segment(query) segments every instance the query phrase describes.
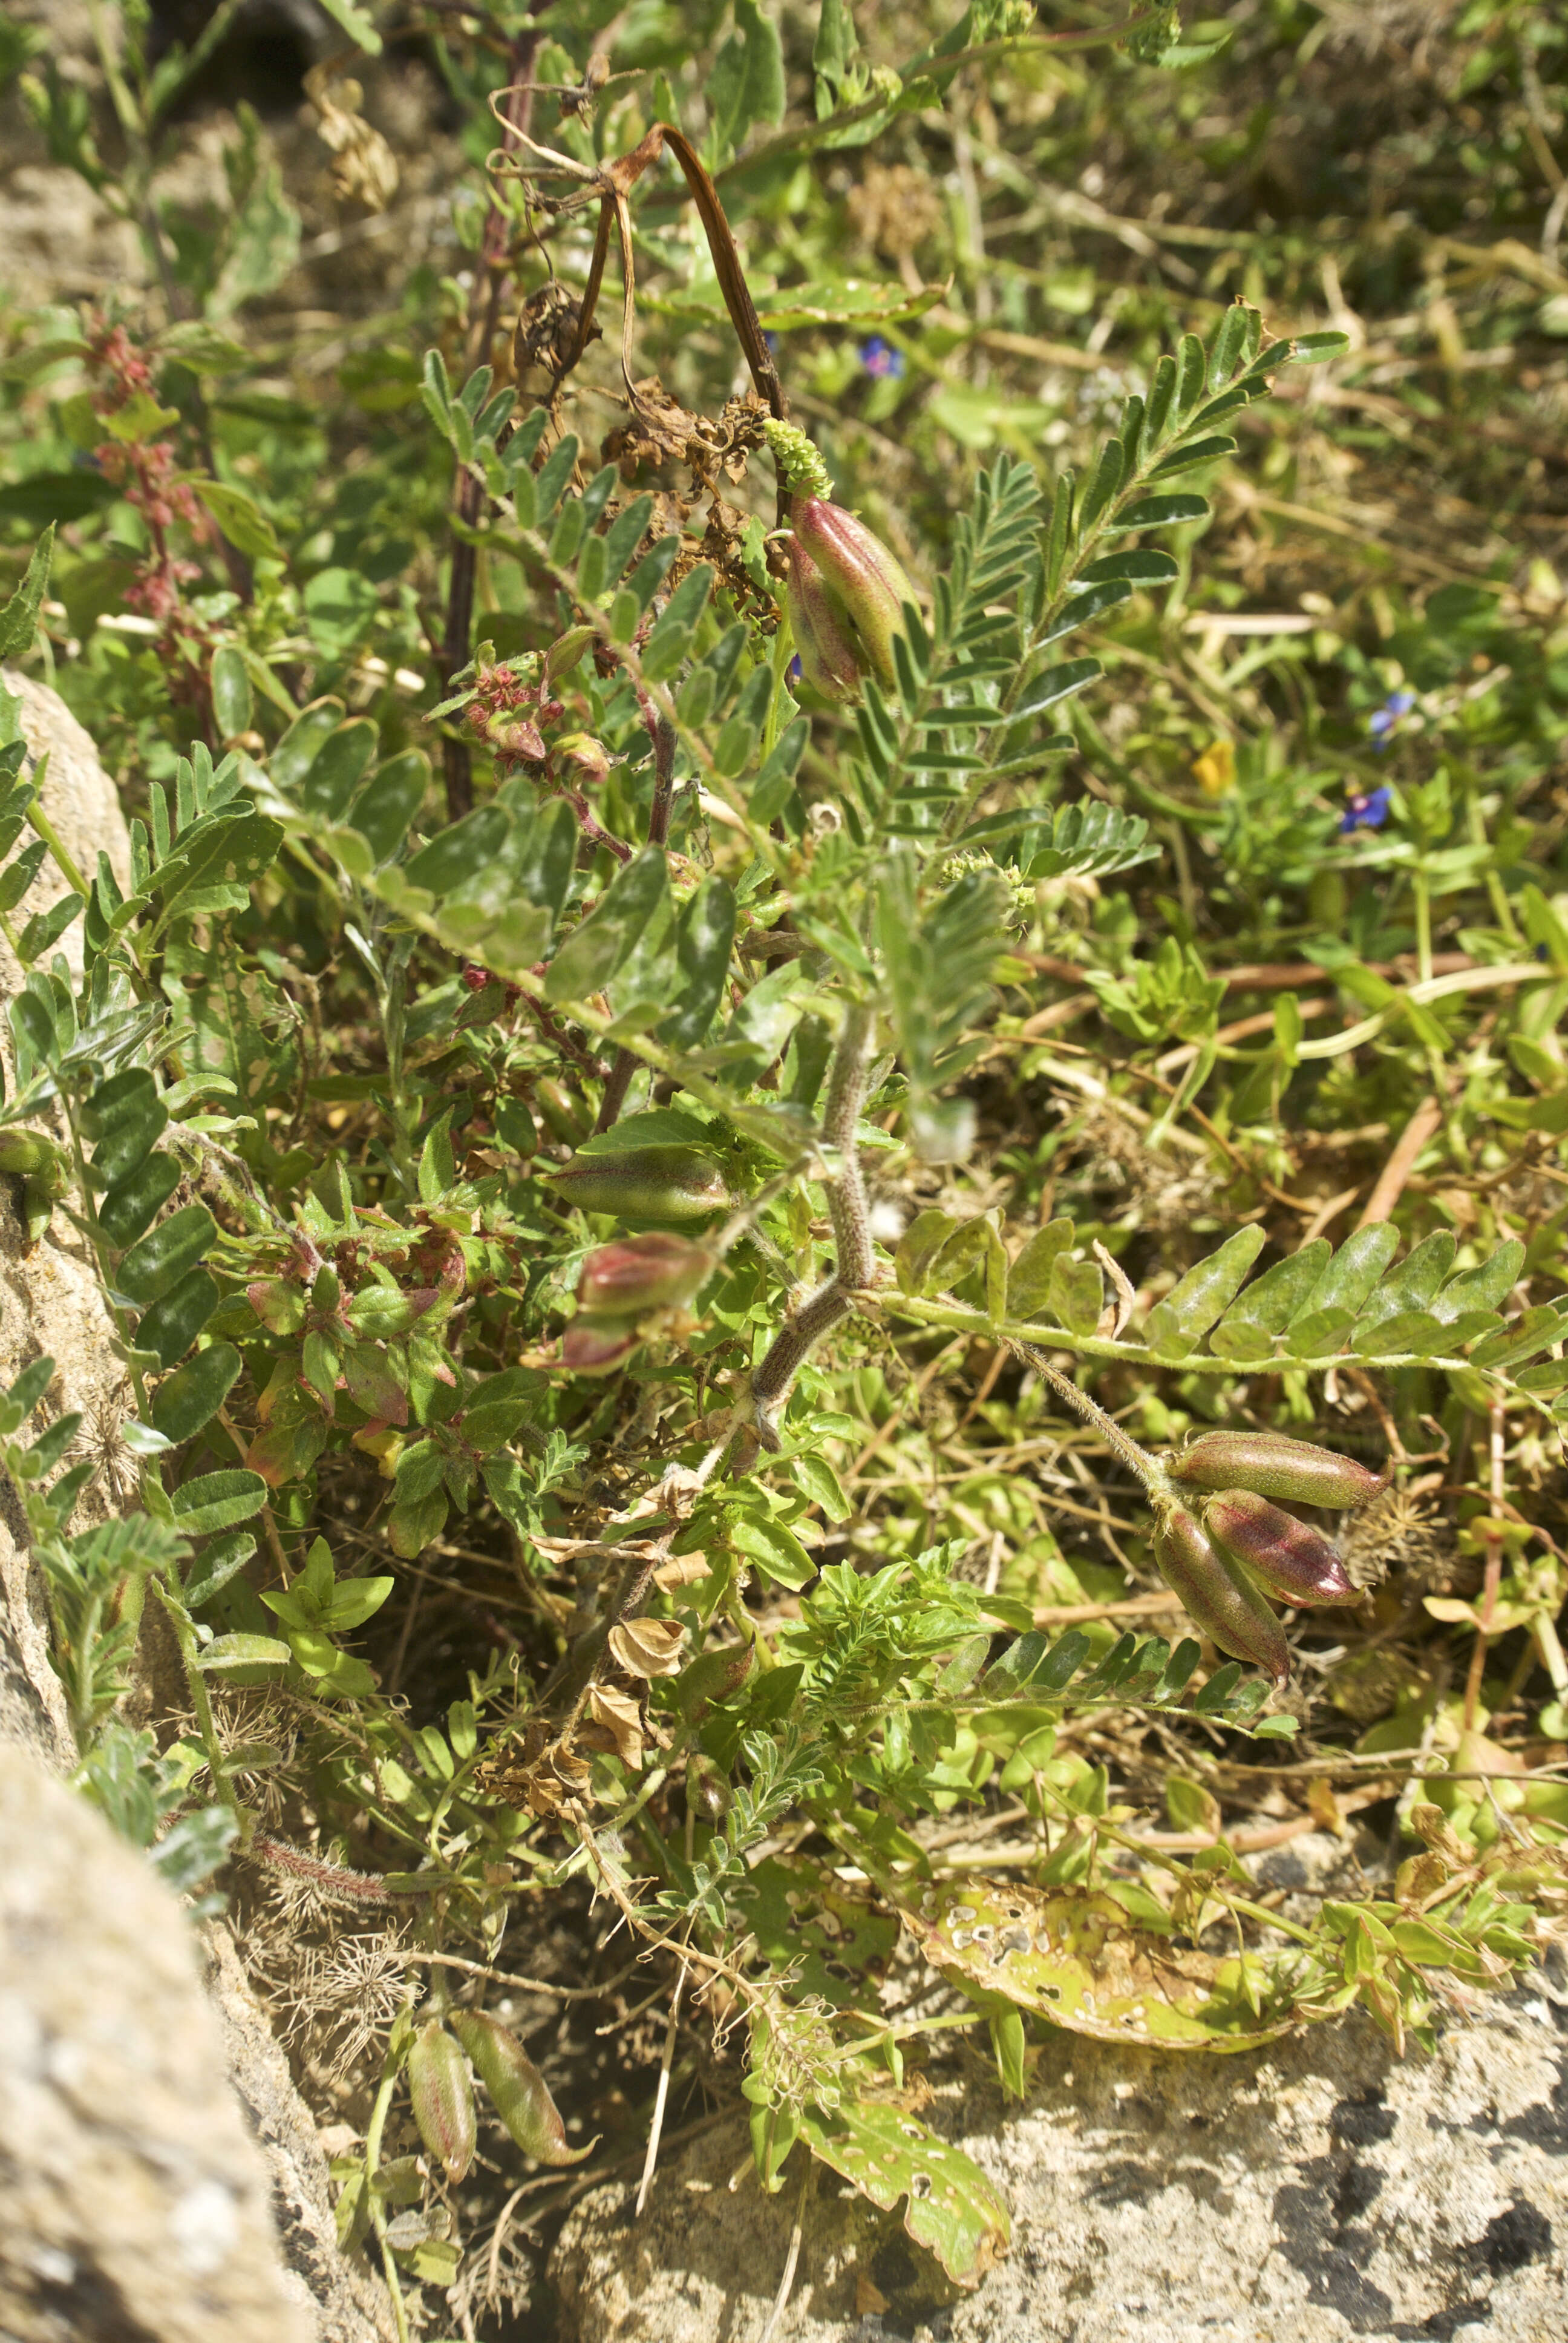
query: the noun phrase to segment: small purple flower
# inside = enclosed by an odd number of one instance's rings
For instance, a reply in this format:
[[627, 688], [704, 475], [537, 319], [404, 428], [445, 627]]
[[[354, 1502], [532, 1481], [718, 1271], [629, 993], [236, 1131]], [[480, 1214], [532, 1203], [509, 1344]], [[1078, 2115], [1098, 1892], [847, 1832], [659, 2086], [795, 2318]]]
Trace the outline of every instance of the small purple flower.
[[1383, 705], [1372, 712], [1368, 720], [1368, 729], [1380, 750], [1384, 748], [1402, 719], [1415, 706], [1415, 694], [1403, 689], [1392, 690]]
[[874, 335], [859, 347], [859, 355], [864, 370], [875, 378], [901, 378], [906, 372], [906, 359], [902, 351], [891, 346], [879, 336]]
[[799, 655], [796, 654], [791, 659], [788, 671], [788, 680], [792, 683], [798, 682], [802, 677], [802, 664]]
[[1384, 785], [1369, 792], [1352, 794], [1339, 825], [1341, 834], [1350, 834], [1360, 829], [1380, 829], [1387, 821], [1391, 802], [1391, 789]]

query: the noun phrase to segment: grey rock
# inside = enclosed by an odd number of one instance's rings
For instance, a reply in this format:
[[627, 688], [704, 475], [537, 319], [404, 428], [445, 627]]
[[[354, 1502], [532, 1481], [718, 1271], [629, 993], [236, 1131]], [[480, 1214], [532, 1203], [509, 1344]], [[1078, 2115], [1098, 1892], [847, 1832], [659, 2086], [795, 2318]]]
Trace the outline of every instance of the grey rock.
[[[382, 2343], [395, 2332], [385, 2290], [338, 2252], [327, 2165], [315, 2127], [225, 1933], [211, 1932], [207, 2001], [190, 1920], [147, 1865], [84, 1801], [46, 1778], [76, 1762], [68, 1714], [48, 1654], [46, 1614], [15, 1493], [0, 1479], [0, 2343]], [[43, 1413], [82, 1413], [85, 1435], [109, 1449], [127, 1397], [94, 1267], [63, 1215], [28, 1249], [10, 1181], [0, 1175], [0, 1389], [41, 1353], [57, 1363]], [[70, 856], [85, 873], [104, 850], [122, 884], [129, 883], [129, 839], [115, 788], [86, 734], [54, 691], [7, 669], [0, 680], [20, 700], [31, 768], [48, 751], [43, 802]], [[75, 1527], [104, 1518], [117, 1493], [101, 1482], [79, 1502]], [[47, 865], [15, 916], [44, 910], [63, 890]], [[142, 1684], [127, 1705], [139, 1723], [159, 1673], [145, 1649]], [[18, 987], [21, 970], [0, 941], [0, 1008]], [[59, 946], [80, 968], [80, 925]]]
[[142, 1857], [85, 1801], [46, 1775], [25, 1751], [0, 1747], [0, 2331], [14, 2343], [309, 2343], [316, 2330], [307, 2292], [280, 2269], [267, 2202], [266, 2173], [226, 2085], [219, 2026], [203, 1994], [188, 1917]]
[[[37, 1245], [28, 1248], [18, 1210], [19, 1182], [0, 1176], [0, 1389], [42, 1353], [55, 1358], [57, 1371], [45, 1399], [45, 1413], [80, 1413], [88, 1436], [112, 1433], [124, 1386], [123, 1370], [109, 1347], [111, 1327], [85, 1242], [59, 1213]], [[46, 1617], [38, 1580], [25, 1552], [23, 1513], [8, 1483], [0, 1483], [0, 1741], [21, 1742], [46, 1764], [64, 1768], [75, 1757], [61, 1686], [48, 1661]], [[5, 668], [0, 684], [21, 703], [20, 721], [33, 772], [47, 753], [42, 796], [45, 809], [77, 866], [92, 870], [102, 849], [123, 884], [129, 879], [129, 838], [116, 790], [88, 736], [53, 689]], [[45, 909], [65, 890], [47, 862], [12, 917], [19, 921]], [[21, 969], [0, 940], [0, 1005], [20, 989]], [[105, 1516], [106, 1493], [99, 1488], [85, 1498], [77, 1517], [80, 1526]], [[79, 971], [82, 948], [79, 922], [65, 931], [59, 947]], [[0, 1052], [9, 1064], [9, 1029], [0, 1028]]]
[[[1462, 2338], [1462, 2343], [1562, 2343], [1568, 2335], [1568, 2087], [1562, 2030], [1568, 2005], [1544, 1979], [1447, 2026], [1434, 2056], [1401, 2059], [1359, 2015], [1251, 2054], [1216, 2056], [1146, 2053], [1057, 2033], [1047, 2040], [1023, 2109], [1004, 2111], [988, 2082], [944, 2087], [926, 2118], [965, 2147], [1006, 2191], [1013, 2214], [1012, 2250], [965, 2297], [884, 2217], [819, 2173], [809, 2206], [794, 2291], [772, 2343], [1395, 2343], [1395, 2338]], [[765, 2199], [749, 2174], [729, 2186], [747, 2152], [744, 2127], [727, 2124], [689, 2147], [661, 2171], [645, 2221], [632, 2222], [628, 2190], [607, 2187], [585, 2197], [567, 2223], [550, 2265], [575, 2343], [759, 2343], [783, 2269], [796, 2197], [793, 2164], [781, 2196]]]
[[[0, 685], [20, 703], [20, 728], [27, 747], [24, 770], [35, 780], [45, 755], [41, 805], [80, 872], [90, 880], [95, 871], [99, 850], [106, 853], [119, 885], [128, 892], [130, 877], [129, 835], [114, 780], [103, 766], [93, 740], [55, 691], [34, 679], [10, 668], [0, 668]], [[15, 925], [46, 909], [68, 890], [51, 860], [47, 860], [11, 918]], [[21, 970], [12, 952], [0, 941], [0, 990], [9, 998], [20, 986]], [[79, 920], [67, 930], [57, 946], [78, 973], [82, 966], [82, 933]]]
[[389, 2343], [396, 2331], [388, 2297], [363, 2266], [347, 2260], [338, 2248], [327, 2164], [315, 2124], [294, 2085], [286, 2058], [273, 2035], [226, 1930], [220, 1924], [209, 1930], [207, 1987], [222, 2025], [227, 2069], [266, 2161], [274, 2208], [288, 2268], [309, 2295], [318, 2343]]

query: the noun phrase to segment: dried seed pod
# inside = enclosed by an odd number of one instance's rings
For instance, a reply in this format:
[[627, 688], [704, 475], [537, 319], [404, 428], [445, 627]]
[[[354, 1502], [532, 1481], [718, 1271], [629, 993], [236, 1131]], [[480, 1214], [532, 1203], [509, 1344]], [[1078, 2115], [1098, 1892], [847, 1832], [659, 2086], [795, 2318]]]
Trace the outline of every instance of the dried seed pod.
[[597, 1153], [578, 1152], [568, 1163], [543, 1175], [584, 1211], [662, 1222], [709, 1219], [728, 1203], [728, 1192], [719, 1161], [702, 1149], [680, 1144], [658, 1144]]
[[425, 2148], [440, 2164], [449, 2182], [460, 2182], [467, 2173], [477, 2147], [477, 2116], [467, 2061], [461, 2047], [437, 2019], [431, 2019], [416, 2033], [407, 2061], [413, 2111]]
[[486, 2013], [456, 2010], [450, 2021], [510, 2136], [525, 2153], [549, 2166], [564, 2167], [582, 2161], [596, 2142], [575, 2151], [568, 2146], [563, 2121], [544, 2078], [514, 2033]]
[[849, 637], [861, 654], [856, 664], [890, 688], [896, 681], [892, 648], [893, 636], [904, 631], [901, 605], [918, 600], [911, 582], [890, 550], [850, 512], [820, 498], [803, 498], [791, 504], [791, 522], [798, 543], [816, 567]]
[[1337, 1549], [1320, 1533], [1249, 1489], [1227, 1489], [1204, 1504], [1203, 1522], [1211, 1537], [1275, 1598], [1298, 1606], [1358, 1603], [1362, 1595], [1350, 1579]]
[[1349, 1509], [1367, 1502], [1385, 1486], [1385, 1480], [1352, 1460], [1317, 1446], [1271, 1433], [1221, 1431], [1205, 1433], [1165, 1463], [1171, 1479], [1205, 1490], [1249, 1490], [1279, 1502]]
[[1191, 1618], [1224, 1651], [1261, 1666], [1281, 1685], [1289, 1678], [1289, 1653], [1283, 1632], [1275, 1614], [1251, 1584], [1233, 1574], [1194, 1516], [1182, 1508], [1171, 1508], [1159, 1522], [1152, 1544], [1157, 1565]]
[[707, 1250], [673, 1232], [650, 1232], [612, 1242], [591, 1252], [584, 1262], [578, 1289], [578, 1310], [593, 1315], [628, 1314], [683, 1304], [701, 1287], [714, 1266], [713, 1256]]

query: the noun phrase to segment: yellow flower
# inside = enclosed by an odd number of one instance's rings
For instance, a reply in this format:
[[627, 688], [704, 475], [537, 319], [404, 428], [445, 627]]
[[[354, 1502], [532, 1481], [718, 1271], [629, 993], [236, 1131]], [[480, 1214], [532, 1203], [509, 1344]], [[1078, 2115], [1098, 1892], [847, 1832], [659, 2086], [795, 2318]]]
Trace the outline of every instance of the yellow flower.
[[1221, 738], [1213, 742], [1206, 751], [1192, 762], [1191, 769], [1204, 794], [1212, 798], [1221, 797], [1234, 788], [1236, 775], [1234, 746], [1229, 738]]

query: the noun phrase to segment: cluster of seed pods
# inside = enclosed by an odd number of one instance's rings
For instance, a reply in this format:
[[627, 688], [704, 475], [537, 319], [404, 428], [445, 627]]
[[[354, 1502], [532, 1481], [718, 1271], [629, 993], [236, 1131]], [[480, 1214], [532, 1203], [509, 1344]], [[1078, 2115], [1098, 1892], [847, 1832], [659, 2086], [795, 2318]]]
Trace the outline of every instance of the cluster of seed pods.
[[[563, 1338], [562, 1364], [578, 1373], [608, 1373], [629, 1359], [649, 1322], [691, 1300], [717, 1266], [712, 1252], [668, 1228], [616, 1238], [588, 1254], [577, 1290], [578, 1312]], [[720, 1164], [703, 1150], [684, 1145], [659, 1144], [596, 1152], [580, 1151], [547, 1178], [584, 1212], [667, 1222], [689, 1222], [710, 1219], [729, 1200]]]
[[1357, 1463], [1314, 1445], [1269, 1433], [1207, 1433], [1164, 1463], [1164, 1473], [1181, 1494], [1157, 1502], [1154, 1554], [1162, 1574], [1195, 1623], [1224, 1651], [1262, 1667], [1280, 1685], [1289, 1678], [1289, 1650], [1269, 1597], [1299, 1607], [1356, 1603], [1362, 1598], [1332, 1542], [1274, 1502], [1342, 1509], [1359, 1507], [1382, 1489], [1386, 1482]]
[[433, 2016], [417, 2030], [409, 2050], [408, 2071], [413, 2110], [424, 2146], [453, 2184], [466, 2177], [477, 2145], [477, 2118], [469, 2062], [509, 2134], [525, 2153], [552, 2167], [580, 2162], [590, 2147], [572, 2148], [568, 2142], [564, 2124], [546, 2082], [514, 2033], [485, 2012], [451, 2009], [445, 2021]]

